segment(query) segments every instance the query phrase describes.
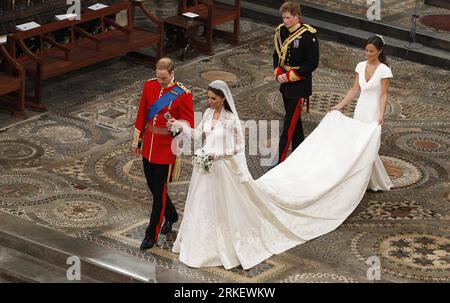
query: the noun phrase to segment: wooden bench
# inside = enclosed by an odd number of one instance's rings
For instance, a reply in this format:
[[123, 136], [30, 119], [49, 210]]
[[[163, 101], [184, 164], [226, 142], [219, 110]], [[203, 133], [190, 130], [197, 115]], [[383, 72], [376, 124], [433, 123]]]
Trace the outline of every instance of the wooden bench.
[[[206, 39], [206, 42], [208, 53], [213, 54], [213, 34], [233, 43], [238, 43], [240, 34], [240, 0], [235, 0], [233, 5], [224, 4], [211, 0], [193, 0], [188, 2], [188, 0], [179, 0], [178, 14], [189, 12], [191, 12], [199, 15], [198, 19], [204, 23]], [[233, 28], [233, 32], [224, 31], [216, 28], [219, 25], [230, 21], [234, 21]]]
[[24, 117], [25, 115], [24, 111], [25, 89], [25, 72], [23, 66], [18, 63], [7, 51], [4, 45], [0, 45], [0, 55], [4, 60], [5, 71], [0, 71], [0, 106], [5, 107], [18, 117]]
[[[156, 46], [156, 58], [163, 56], [164, 26], [163, 22], [146, 8], [141, 1], [131, 0], [124, 1], [99, 10], [88, 10], [82, 14], [80, 20], [67, 20], [51, 22], [38, 28], [22, 32], [18, 31], [8, 36], [7, 45], [8, 51], [14, 59], [24, 66], [27, 76], [35, 80], [35, 88], [34, 95], [31, 101], [25, 103], [29, 107], [39, 110], [46, 109], [42, 102], [42, 81], [54, 77], [100, 62], [111, 59], [148, 46]], [[135, 7], [140, 8], [148, 19], [155, 24], [156, 31], [135, 27]], [[60, 43], [54, 39], [54, 33], [64, 31], [68, 31], [70, 37], [66, 43]], [[127, 13], [127, 26], [120, 25], [111, 17], [123, 11]], [[88, 32], [84, 27], [98, 21], [100, 28], [99, 32], [95, 34]], [[37, 39], [39, 47], [32, 51], [26, 44], [27, 39]]]

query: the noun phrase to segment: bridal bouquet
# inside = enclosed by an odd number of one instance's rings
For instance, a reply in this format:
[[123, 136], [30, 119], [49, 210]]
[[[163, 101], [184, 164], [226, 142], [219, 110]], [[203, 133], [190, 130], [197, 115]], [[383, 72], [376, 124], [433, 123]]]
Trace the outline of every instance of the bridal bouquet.
[[210, 157], [210, 156], [206, 154], [204, 150], [203, 149], [198, 151], [193, 155], [192, 160], [192, 164], [196, 167], [200, 169], [204, 174], [208, 174], [210, 172], [214, 162], [213, 161]]

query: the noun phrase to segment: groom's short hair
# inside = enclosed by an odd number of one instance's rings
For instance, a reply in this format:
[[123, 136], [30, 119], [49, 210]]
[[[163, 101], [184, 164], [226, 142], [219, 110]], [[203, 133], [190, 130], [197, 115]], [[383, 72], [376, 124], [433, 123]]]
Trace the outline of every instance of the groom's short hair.
[[174, 63], [171, 58], [165, 57], [163, 57], [159, 59], [156, 64], [156, 68], [160, 70], [167, 70], [170, 74], [173, 70], [174, 72], [175, 65], [174, 67]]
[[282, 4], [279, 10], [280, 10], [281, 13], [288, 12], [293, 16], [297, 15], [300, 16], [301, 12], [301, 10], [300, 3], [292, 1], [287, 1]]

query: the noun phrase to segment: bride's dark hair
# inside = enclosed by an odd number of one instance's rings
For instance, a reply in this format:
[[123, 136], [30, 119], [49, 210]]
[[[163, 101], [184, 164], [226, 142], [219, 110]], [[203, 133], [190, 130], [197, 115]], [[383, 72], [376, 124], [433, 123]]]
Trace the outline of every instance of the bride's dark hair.
[[210, 91], [214, 93], [216, 95], [222, 97], [220, 98], [225, 98], [224, 101], [224, 107], [228, 112], [232, 112], [231, 108], [222, 90], [209, 86], [208, 89], [208, 91]]
[[375, 46], [381, 52], [378, 57], [378, 58], [382, 64], [383, 63], [388, 66], [389, 66], [388, 61], [387, 63], [387, 58], [384, 52], [383, 48], [385, 44], [383, 40], [380, 36], [376, 35], [375, 35], [368, 38], [366, 45], [371, 44]]

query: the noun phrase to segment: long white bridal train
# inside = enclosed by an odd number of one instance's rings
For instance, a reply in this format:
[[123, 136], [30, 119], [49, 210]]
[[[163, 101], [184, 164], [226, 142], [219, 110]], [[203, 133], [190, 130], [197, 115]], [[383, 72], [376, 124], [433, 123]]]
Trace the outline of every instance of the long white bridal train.
[[294, 152], [281, 164], [271, 170], [256, 181], [251, 178], [246, 166], [242, 165], [242, 156], [229, 157], [216, 162], [210, 174], [206, 175], [194, 169], [183, 219], [172, 251], [180, 254], [180, 261], [193, 267], [218, 266], [222, 265], [227, 269], [241, 265], [245, 269], [251, 268], [274, 254], [280, 253], [300, 244], [334, 230], [354, 211], [366, 191], [380, 144], [381, 127], [375, 122], [367, 123], [348, 118], [336, 110], [327, 114], [318, 126]]

